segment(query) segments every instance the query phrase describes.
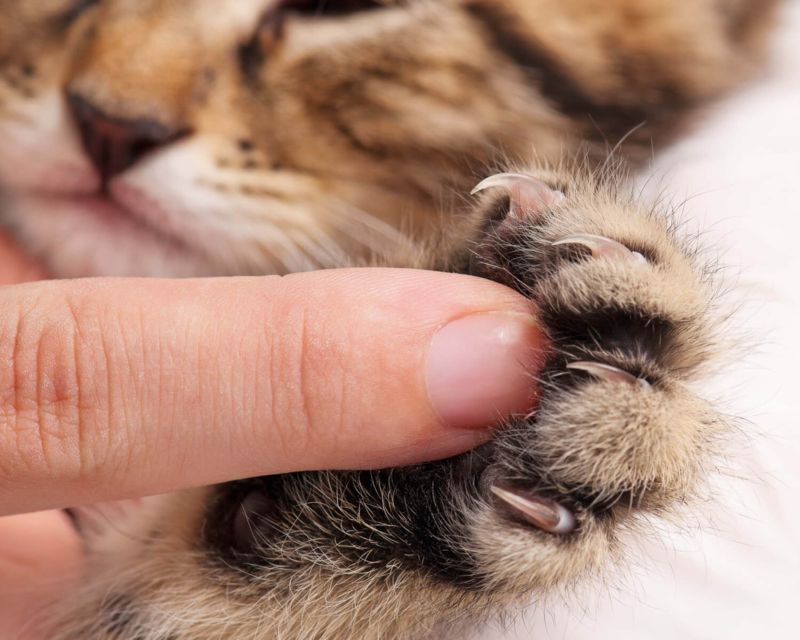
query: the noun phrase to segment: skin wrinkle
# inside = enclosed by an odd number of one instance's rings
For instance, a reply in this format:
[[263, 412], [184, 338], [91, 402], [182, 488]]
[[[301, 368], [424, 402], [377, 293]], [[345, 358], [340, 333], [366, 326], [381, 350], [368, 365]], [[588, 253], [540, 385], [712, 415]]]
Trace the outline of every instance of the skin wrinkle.
[[52, 460], [49, 459], [48, 453], [46, 429], [44, 417], [45, 398], [42, 389], [45, 368], [42, 359], [42, 344], [47, 338], [43, 334], [36, 344], [36, 366], [34, 370], [35, 379], [37, 383], [35, 400], [37, 413], [37, 424], [41, 449], [45, 462], [52, 471], [53, 468]]
[[[32, 466], [31, 461], [26, 459], [23, 453], [22, 439], [22, 431], [20, 428], [19, 404], [20, 394], [20, 382], [21, 378], [19, 368], [19, 359], [21, 351], [21, 337], [20, 333], [23, 325], [25, 315], [23, 310], [18, 310], [16, 320], [11, 330], [13, 337], [12, 344], [13, 342], [12, 350], [9, 358], [5, 359], [9, 364], [11, 375], [13, 402], [13, 406], [9, 409], [12, 416], [12, 423], [11, 430], [14, 432], [16, 441], [16, 451], [18, 451], [28, 467]], [[9, 479], [14, 477], [15, 464], [11, 463], [9, 472], [7, 472]]]
[[[285, 378], [287, 372], [291, 372], [291, 379], [284, 389], [276, 389], [275, 402], [280, 411], [276, 425], [281, 425], [277, 434], [280, 445], [280, 451], [296, 453], [300, 459], [314, 459], [315, 453], [314, 444], [320, 423], [314, 419], [314, 414], [310, 407], [309, 396], [313, 393], [310, 383], [320, 381], [309, 377], [309, 371], [317, 371], [311, 356], [319, 355], [318, 345], [309, 343], [308, 316], [304, 305], [299, 305], [295, 308], [289, 295], [279, 317], [271, 310], [270, 326], [280, 331], [280, 339], [271, 338], [279, 348], [277, 359], [281, 372], [278, 379]], [[327, 402], [327, 397], [317, 401], [324, 406]], [[283, 278], [280, 285], [285, 286], [286, 282]], [[280, 395], [284, 395], [283, 401], [279, 401]]]
[[[18, 422], [19, 418], [17, 409], [18, 405], [19, 390], [17, 363], [17, 355], [19, 351], [19, 331], [22, 311], [18, 309], [16, 319], [10, 330], [5, 322], [3, 332], [0, 336], [0, 345], [5, 345], [9, 343], [9, 333], [13, 336], [11, 340], [11, 353], [2, 359], [4, 369], [10, 374], [10, 389], [3, 388], [3, 432], [3, 438], [9, 437], [6, 431], [10, 430], [15, 434], [16, 444], [16, 450], [20, 450]], [[7, 482], [13, 475], [13, 465], [10, 472], [7, 468], [5, 475]], [[5, 465], [0, 457], [0, 468]], [[7, 400], [11, 395], [11, 405]]]
[[[261, 391], [263, 384], [270, 384], [264, 380], [267, 376], [258, 372], [258, 363], [269, 361], [266, 355], [269, 351], [264, 349], [264, 331], [259, 331], [243, 333], [239, 338], [237, 346], [237, 361], [243, 364], [237, 368], [232, 362], [229, 373], [231, 389], [242, 389], [242, 396], [238, 402], [232, 398], [232, 415], [238, 416], [242, 414], [244, 406], [267, 406], [264, 398], [269, 397], [270, 393], [263, 395]], [[254, 451], [258, 445], [256, 425], [250, 425], [242, 434], [244, 445]]]
[[[284, 388], [280, 389], [272, 381], [282, 380], [281, 370], [287, 370], [284, 366], [282, 341], [277, 340], [274, 334], [272, 324], [266, 322], [267, 326], [263, 331], [269, 344], [270, 361], [270, 375], [261, 383], [269, 385], [269, 407], [271, 418], [271, 423], [276, 425], [289, 423], [293, 428], [295, 425], [281, 400], [288, 385], [284, 384]], [[284, 439], [288, 430], [280, 429], [276, 435], [277, 447], [270, 446], [270, 450], [278, 449], [282, 451], [286, 450], [287, 444]], [[259, 431], [257, 425], [250, 425], [256, 443], [262, 440], [256, 435]], [[291, 328], [291, 323], [287, 321], [286, 326]]]
[[[305, 436], [300, 439], [301, 449], [306, 455], [302, 457], [308, 457], [312, 443], [317, 440], [315, 425], [319, 424], [313, 417], [311, 406], [313, 394], [310, 388], [309, 370], [314, 364], [311, 360], [315, 345], [310, 344], [307, 324], [308, 316], [304, 307], [296, 321], [299, 327], [295, 332], [298, 337], [298, 349], [296, 365], [292, 370], [297, 370], [298, 380], [297, 388], [300, 396], [299, 406], [301, 418], [300, 424]], [[290, 431], [292, 435], [291, 442], [296, 446], [296, 433], [297, 421], [290, 422]], [[332, 431], [336, 433], [336, 428]]]
[[[249, 380], [257, 381], [260, 377], [258, 363], [260, 362], [259, 353], [260, 331], [245, 331], [240, 335], [236, 336], [235, 343], [231, 345], [230, 350], [238, 354], [237, 359], [227, 359], [225, 369], [221, 374], [227, 382], [230, 392], [224, 396], [229, 404], [226, 414], [234, 416], [240, 415], [243, 406], [258, 406], [254, 399], [255, 389]], [[245, 442], [251, 441], [247, 434], [255, 431], [256, 425], [248, 425]], [[228, 446], [234, 448], [233, 435], [231, 433], [231, 441]], [[252, 446], [257, 446], [257, 442], [252, 442]]]
[[[102, 366], [105, 376], [105, 383], [110, 396], [117, 387], [114, 380], [109, 351], [109, 345], [106, 339], [105, 333], [101, 332], [99, 341], [101, 346]], [[128, 422], [124, 404], [120, 407], [121, 411], [115, 413], [115, 403], [109, 398], [104, 417], [104, 424], [108, 425], [120, 423], [127, 425]], [[107, 466], [112, 437], [110, 433], [104, 433], [103, 441], [106, 445], [103, 447], [96, 447], [93, 455], [95, 464], [99, 467], [103, 467]], [[125, 466], [130, 467], [130, 456]], [[119, 413], [120, 417], [116, 418]]]
[[[220, 348], [224, 348], [228, 354], [226, 358], [214, 357], [217, 362], [214, 368], [218, 373], [217, 380], [222, 380], [221, 391], [218, 395], [219, 401], [219, 414], [232, 416], [235, 421], [240, 406], [246, 401], [247, 385], [241, 385], [234, 370], [236, 362], [242, 362], [242, 368], [247, 367], [243, 358], [253, 356], [245, 356], [246, 351], [241, 348], [242, 340], [246, 337], [242, 335], [236, 335], [229, 339], [229, 344], [223, 344], [221, 336], [215, 334], [214, 342], [220, 344]], [[231, 433], [225, 445], [229, 449], [233, 450], [235, 443]], [[236, 358], [230, 357], [232, 353], [241, 354]], [[204, 362], [203, 367], [209, 369]]]
[[[86, 380], [95, 378], [83, 378], [82, 370], [81, 344], [87, 344], [81, 330], [82, 322], [86, 322], [86, 315], [81, 313], [86, 310], [76, 308], [68, 296], [65, 300], [65, 306], [70, 317], [73, 328], [72, 337], [72, 356], [74, 364], [74, 376], [77, 406], [76, 419], [77, 442], [79, 462], [79, 478], [88, 478], [87, 469], [90, 457], [93, 458], [92, 463], [97, 466], [98, 462], [93, 453], [97, 450], [88, 446], [89, 441], [86, 430], [86, 422], [83, 418], [85, 411], [90, 411], [89, 407], [97, 407], [99, 398], [105, 395], [107, 412], [110, 412], [111, 406], [108, 395], [113, 387], [108, 386], [105, 394], [99, 393], [95, 390], [90, 403], [86, 398], [85, 390]], [[92, 443], [96, 448], [98, 440], [96, 435]], [[99, 429], [92, 429], [93, 433], [99, 434]], [[103, 343], [103, 355], [106, 356], [105, 346]]]
[[[19, 336], [19, 350], [15, 352], [16, 380], [20, 381], [19, 386], [20, 392], [16, 398], [19, 418], [17, 424], [25, 425], [18, 432], [24, 435], [22, 441], [18, 443], [18, 452], [23, 458], [27, 457], [32, 461], [28, 463], [29, 468], [36, 469], [34, 459], [45, 469], [52, 473], [65, 470], [60, 465], [55, 463], [51, 454], [51, 439], [54, 434], [50, 434], [39, 410], [40, 406], [47, 406], [53, 403], [53, 397], [40, 396], [40, 384], [46, 369], [39, 359], [42, 342], [46, 342], [52, 328], [45, 324], [43, 328], [30, 326], [24, 319], [18, 328]], [[72, 468], [66, 474], [73, 475], [77, 470], [79, 477], [83, 462], [79, 460], [72, 463]], [[58, 343], [60, 338], [56, 337], [53, 343]]]
[[265, 396], [268, 402], [269, 412], [272, 424], [278, 424], [277, 419], [278, 415], [277, 410], [277, 390], [272, 381], [279, 379], [274, 377], [276, 370], [276, 355], [277, 351], [274, 336], [265, 330], [263, 333], [265, 338], [269, 357], [270, 368], [269, 375], [260, 380], [258, 376], [254, 376], [254, 380], [256, 380], [262, 385], [266, 385]]
[[77, 363], [71, 367], [61, 362], [61, 358], [54, 356], [60, 352], [51, 348], [53, 343], [76, 343], [75, 337], [66, 340], [63, 330], [45, 330], [37, 341], [35, 349], [35, 397], [33, 401], [36, 408], [36, 424], [40, 437], [42, 449], [48, 469], [53, 473], [61, 469], [61, 460], [76, 460], [76, 467], [72, 474], [79, 478], [84, 477], [86, 465], [82, 454], [74, 455], [71, 450], [75, 447], [82, 452], [83, 432], [79, 409], [76, 413], [79, 418], [68, 421], [62, 413], [61, 406], [68, 410], [70, 404], [74, 406], [78, 400], [77, 392], [72, 394], [73, 398], [65, 397], [60, 390], [66, 386], [59, 382], [62, 376], [76, 377], [69, 374], [73, 371], [77, 371]]
[[[178, 395], [185, 395], [187, 387], [191, 390], [188, 406], [193, 407], [188, 417], [181, 421], [192, 425], [192, 430], [203, 434], [195, 444], [197, 451], [192, 453], [196, 455], [211, 446], [220, 446], [219, 442], [211, 445], [211, 439], [226, 433], [224, 424], [220, 423], [223, 393], [219, 386], [217, 373], [227, 357], [229, 346], [221, 341], [222, 330], [216, 319], [205, 312], [206, 303], [212, 308], [217, 308], [212, 301], [208, 300], [205, 291], [199, 299], [187, 302], [187, 310], [180, 315], [187, 326], [180, 326], [180, 332], [186, 336], [179, 352], [188, 354], [188, 363], [178, 359], [179, 371], [190, 373], [179, 379], [181, 383], [177, 391]], [[203, 414], [197, 414], [196, 407], [204, 407]], [[214, 416], [214, 420], [208, 419], [205, 413]], [[196, 340], [193, 336], [203, 336], [203, 340]], [[187, 349], [184, 345], [193, 345], [195, 349]], [[174, 444], [178, 447], [183, 446], [179, 441]], [[159, 367], [162, 357], [159, 353]], [[200, 307], [195, 309], [196, 303]]]
[[[181, 387], [185, 394], [187, 384], [191, 384], [190, 403], [196, 396], [196, 401], [189, 406], [203, 406], [205, 412], [217, 419], [210, 420], [192, 410], [190, 419], [183, 421], [191, 425], [192, 431], [198, 431], [203, 435], [196, 444], [198, 452], [213, 446], [220, 446], [220, 442], [212, 445], [210, 441], [214, 434], [225, 434], [224, 425], [217, 422], [221, 413], [223, 396], [217, 381], [220, 367], [227, 356], [228, 345], [220, 343], [221, 331], [216, 320], [201, 314], [202, 307], [194, 314], [194, 300], [181, 315], [185, 320], [187, 326], [181, 327], [181, 331], [187, 335], [186, 343], [193, 345], [195, 349], [187, 349], [188, 362], [181, 362], [181, 369], [190, 372], [187, 381]], [[202, 334], [205, 338], [199, 342], [188, 337]], [[230, 438], [225, 435], [226, 443], [230, 444]], [[205, 303], [205, 295], [199, 302]]]
[[[343, 431], [342, 427], [346, 424], [348, 413], [347, 407], [355, 406], [355, 397], [360, 396], [359, 390], [351, 388], [355, 385], [348, 385], [348, 372], [344, 368], [340, 366], [337, 377], [337, 383], [336, 396], [339, 400], [338, 405], [338, 411], [334, 421], [334, 417], [328, 414], [327, 419], [333, 420], [333, 424], [337, 425], [336, 433], [340, 433]], [[364, 425], [364, 429], [372, 429], [374, 425]], [[352, 393], [348, 394], [348, 389], [351, 389]]]
[[[116, 368], [110, 356], [111, 348], [106, 332], [101, 332], [103, 347], [104, 363], [106, 368], [109, 393], [113, 396], [108, 408], [108, 425], [118, 425], [122, 434], [118, 435], [116, 429], [109, 430], [105, 455], [110, 456], [112, 447], [126, 451], [127, 455], [125, 460], [119, 462], [116, 469], [120, 480], [136, 470], [135, 462], [138, 448], [147, 448], [147, 439], [137, 435], [145, 432], [141, 417], [138, 423], [132, 417], [145, 415], [144, 407], [160, 405], [151, 404], [143, 392], [141, 382], [138, 386], [135, 396], [132, 401], [127, 395], [121, 395], [118, 390], [123, 388], [122, 379], [133, 380], [137, 359], [145, 364], [145, 344], [137, 336], [148, 336], [142, 316], [138, 317], [138, 332], [129, 334], [125, 332], [126, 320], [123, 316], [113, 315], [105, 325], [109, 326], [113, 320], [118, 337], [124, 366]], [[157, 387], [159, 394], [163, 388], [161, 384], [163, 369], [158, 367], [159, 383]], [[142, 406], [131, 410], [129, 403], [138, 401]], [[103, 458], [102, 466], [107, 467], [107, 460]], [[130, 313], [126, 311], [125, 316], [130, 318]], [[115, 376], [117, 369], [121, 372]]]
[[[178, 406], [174, 399], [173, 389], [176, 377], [180, 375], [180, 368], [164, 345], [163, 337], [159, 332], [156, 346], [159, 354], [157, 372], [158, 370], [158, 383], [155, 387], [159, 390], [160, 400], [159, 404], [153, 405], [147, 395], [143, 394], [143, 400], [144, 406], [158, 406], [160, 414], [166, 413], [167, 424], [179, 424]], [[146, 350], [147, 345], [143, 343], [141, 349], [142, 362], [147, 366]], [[143, 317], [140, 321], [141, 335], [147, 335]], [[130, 421], [126, 408], [125, 415], [125, 423], [129, 425]], [[167, 445], [175, 447], [175, 440], [171, 438]]]

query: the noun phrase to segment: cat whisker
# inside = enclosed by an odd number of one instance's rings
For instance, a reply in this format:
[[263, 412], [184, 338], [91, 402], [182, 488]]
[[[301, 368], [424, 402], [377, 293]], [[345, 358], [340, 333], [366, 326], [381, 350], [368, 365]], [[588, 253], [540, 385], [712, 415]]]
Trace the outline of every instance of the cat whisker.
[[350, 264], [352, 261], [347, 252], [342, 246], [338, 238], [334, 235], [330, 233], [320, 225], [316, 225], [309, 228], [307, 232], [314, 240], [315, 242], [328, 252], [331, 257], [329, 264], [335, 266], [344, 266]]
[[[238, 206], [211, 206], [207, 204], [200, 212], [193, 210], [190, 215], [201, 215], [209, 225], [219, 225], [219, 220], [224, 217], [235, 220], [226, 222], [224, 232], [215, 236], [215, 255], [223, 254], [230, 257], [219, 259], [225, 264], [226, 272], [259, 274], [268, 270], [288, 272], [293, 271], [307, 271], [329, 265], [320, 261], [320, 249], [314, 249], [314, 243], [301, 238], [307, 234], [305, 228], [314, 229], [315, 221], [309, 213], [305, 226], [295, 211], [291, 219], [291, 226], [286, 224], [290, 219], [289, 214], [281, 215], [283, 208], [242, 195], [234, 198]], [[221, 241], [231, 251], [219, 251]], [[277, 268], [268, 269], [265, 260]]]
[[386, 255], [401, 248], [409, 248], [413, 245], [411, 239], [393, 226], [381, 220], [372, 214], [342, 202], [340, 206], [332, 207], [327, 211], [330, 215], [329, 223], [343, 233], [379, 256]]
[[302, 249], [310, 256], [314, 259], [317, 264], [317, 268], [321, 268], [346, 265], [347, 261], [345, 254], [336, 242], [324, 233], [323, 242], [313, 237], [311, 232], [303, 229], [295, 229], [292, 234], [295, 240]]
[[[285, 232], [273, 234], [272, 239], [275, 248], [270, 248], [271, 254], [284, 265], [287, 272], [297, 272], [314, 270], [315, 266], [313, 262], [307, 257], [295, 239]], [[277, 251], [274, 249], [281, 249], [284, 251]]]

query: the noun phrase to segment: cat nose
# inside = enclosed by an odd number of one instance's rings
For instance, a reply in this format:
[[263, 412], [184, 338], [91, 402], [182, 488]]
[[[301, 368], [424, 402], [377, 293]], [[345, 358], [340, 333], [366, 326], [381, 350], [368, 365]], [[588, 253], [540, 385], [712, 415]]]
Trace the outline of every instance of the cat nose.
[[115, 116], [104, 111], [77, 93], [68, 93], [67, 98], [70, 109], [77, 124], [85, 150], [92, 163], [100, 175], [104, 190], [110, 180], [127, 170], [141, 160], [143, 156], [188, 135], [189, 130], [171, 127], [153, 119], [139, 118], [130, 119]]

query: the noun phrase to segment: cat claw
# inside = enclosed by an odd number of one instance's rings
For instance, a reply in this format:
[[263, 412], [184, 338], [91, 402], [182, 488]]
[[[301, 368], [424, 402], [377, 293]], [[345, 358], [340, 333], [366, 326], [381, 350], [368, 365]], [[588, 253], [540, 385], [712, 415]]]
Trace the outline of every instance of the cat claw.
[[618, 242], [602, 236], [587, 234], [575, 234], [550, 243], [554, 246], [569, 244], [579, 244], [590, 249], [594, 258], [608, 257], [608, 258], [628, 260], [638, 264], [645, 264], [648, 262], [641, 253], [631, 250], [622, 244]]
[[613, 366], [597, 362], [581, 361], [575, 361], [566, 365], [567, 369], [583, 371], [599, 379], [610, 382], [622, 382], [633, 385], [637, 385], [644, 389], [651, 389], [651, 385], [647, 380], [635, 376], [623, 370]]
[[514, 173], [501, 173], [490, 176], [482, 181], [471, 191], [471, 195], [475, 195], [480, 192], [492, 188], [503, 188], [507, 190], [511, 199], [510, 210], [507, 217], [520, 218], [524, 211], [537, 213], [554, 206], [563, 201], [565, 197], [561, 191], [555, 190], [542, 181], [530, 175]]
[[552, 534], [565, 534], [574, 530], [576, 526], [575, 516], [567, 509], [553, 500], [530, 494], [525, 494], [505, 489], [493, 485], [489, 488], [493, 494], [529, 522], [538, 528]]

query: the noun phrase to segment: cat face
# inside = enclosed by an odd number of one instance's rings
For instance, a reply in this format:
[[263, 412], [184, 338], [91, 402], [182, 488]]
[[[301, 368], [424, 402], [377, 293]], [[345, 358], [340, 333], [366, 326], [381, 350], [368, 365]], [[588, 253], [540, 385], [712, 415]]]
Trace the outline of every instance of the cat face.
[[[0, 216], [56, 276], [113, 275], [179, 276], [278, 273], [347, 264], [378, 256], [383, 264], [405, 265], [409, 237], [460, 242], [469, 231], [469, 215], [460, 216], [461, 194], [492, 169], [532, 158], [542, 166], [578, 152], [575, 142], [598, 141], [600, 157], [620, 138], [641, 143], [647, 158], [653, 134], [675, 114], [731, 80], [730, 70], [745, 67], [742, 54], [756, 29], [743, 30], [740, 0], [728, 0], [728, 13], [718, 11], [717, 0], [701, 0], [692, 15], [674, 15], [671, 0], [611, 3], [581, 0], [0, 0]], [[733, 29], [738, 34], [735, 48], [727, 39]], [[628, 26], [650, 24], [646, 33]]]
[[[441, 223], [437, 212], [453, 189], [465, 189], [494, 157], [528, 147], [538, 128], [556, 132], [562, 119], [526, 89], [519, 69], [490, 48], [480, 25], [455, 2], [426, 0], [404, 3], [363, 0], [0, 0], [0, 183], [5, 218], [56, 275], [212, 275], [285, 272], [345, 264], [350, 256], [389, 253], [411, 235]], [[526, 137], [510, 135], [525, 122]]]

